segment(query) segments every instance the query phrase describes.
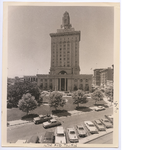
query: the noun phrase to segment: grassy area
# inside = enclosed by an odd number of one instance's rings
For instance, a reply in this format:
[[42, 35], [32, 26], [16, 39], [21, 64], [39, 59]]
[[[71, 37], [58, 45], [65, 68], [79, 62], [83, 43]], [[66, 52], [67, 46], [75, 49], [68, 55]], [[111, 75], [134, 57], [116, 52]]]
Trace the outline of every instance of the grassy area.
[[[66, 97], [64, 98], [68, 100], [66, 104], [62, 109], [60, 106], [58, 113], [56, 112], [54, 108], [51, 108], [47, 105], [43, 105], [38, 107], [34, 110], [30, 112], [29, 118], [26, 117], [26, 113], [24, 112], [23, 112], [17, 108], [7, 109], [7, 121], [20, 120], [20, 119], [27, 120], [32, 120], [32, 118], [36, 117], [38, 115], [42, 114], [44, 115], [48, 113], [51, 113], [52, 110], [54, 112], [52, 113], [60, 117], [61, 116], [67, 116], [71, 114], [67, 111], [75, 110], [77, 105], [73, 105], [73, 102], [72, 97]], [[89, 101], [85, 104], [80, 104], [80, 108], [77, 109], [80, 111], [90, 111], [89, 107], [90, 107], [94, 106], [95, 102], [95, 101], [90, 98], [88, 98]], [[105, 104], [105, 102], [104, 101], [101, 101], [97, 102], [97, 104]]]

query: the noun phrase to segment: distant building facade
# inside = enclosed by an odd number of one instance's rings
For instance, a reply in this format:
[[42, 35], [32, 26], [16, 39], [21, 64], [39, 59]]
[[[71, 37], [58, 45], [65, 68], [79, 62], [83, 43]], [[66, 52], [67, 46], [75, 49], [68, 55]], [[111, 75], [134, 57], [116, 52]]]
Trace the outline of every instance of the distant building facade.
[[24, 81], [37, 82], [37, 76], [24, 76]]
[[101, 69], [103, 68], [99, 69], [94, 69], [94, 80], [93, 78], [95, 85], [96, 86], [109, 86], [107, 85], [111, 86], [113, 83], [113, 71], [114, 73], [113, 68], [110, 68], [110, 67], [106, 69]]
[[110, 86], [112, 84], [113, 80], [113, 69], [111, 68], [106, 68], [108, 69], [101, 70], [100, 73], [100, 86], [108, 86], [109, 85]]
[[63, 91], [73, 91], [78, 89], [87, 90], [85, 91], [91, 90], [92, 80], [92, 75], [82, 74], [80, 74], [79, 57], [79, 45], [81, 33], [80, 31], [75, 31], [75, 30], [70, 23], [70, 17], [68, 12], [65, 12], [63, 16], [62, 21], [61, 29], [57, 29], [57, 33], [52, 33], [50, 34], [51, 40], [51, 65], [49, 74], [37, 74], [37, 80], [38, 86], [45, 89], [49, 89]]
[[94, 69], [94, 74], [93, 81], [95, 86], [100, 86], [100, 71], [104, 70], [102, 68], [100, 69]]

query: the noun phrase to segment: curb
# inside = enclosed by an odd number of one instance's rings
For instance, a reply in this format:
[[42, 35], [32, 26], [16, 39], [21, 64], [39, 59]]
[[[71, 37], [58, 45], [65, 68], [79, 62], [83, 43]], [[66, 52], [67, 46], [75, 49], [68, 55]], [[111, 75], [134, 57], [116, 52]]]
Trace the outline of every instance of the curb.
[[25, 124], [33, 122], [34, 121], [27, 121], [29, 122], [18, 123], [20, 124], [15, 124], [11, 125], [8, 121], [9, 125], [7, 127], [20, 125], [23, 124]]
[[[113, 130], [107, 132], [106, 130], [106, 133], [99, 135], [96, 136], [96, 134], [90, 136], [85, 139], [85, 138], [79, 141], [79, 144], [85, 144], [90, 142], [94, 140], [104, 136], [113, 132]], [[93, 138], [91, 137], [94, 136]]]

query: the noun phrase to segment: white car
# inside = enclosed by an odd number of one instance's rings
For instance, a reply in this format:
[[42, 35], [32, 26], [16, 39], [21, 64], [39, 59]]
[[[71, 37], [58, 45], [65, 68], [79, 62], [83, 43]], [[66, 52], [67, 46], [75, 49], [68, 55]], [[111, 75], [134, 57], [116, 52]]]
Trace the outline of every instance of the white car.
[[66, 137], [64, 129], [61, 125], [60, 127], [57, 127], [55, 131], [55, 143], [66, 143]]
[[77, 134], [76, 133], [74, 128], [67, 128], [68, 137], [70, 142], [75, 143], [79, 141], [78, 138]]
[[95, 106], [95, 111], [100, 111], [105, 110], [105, 107], [101, 106], [97, 106], [96, 108]]
[[92, 123], [94, 122], [88, 121], [84, 121], [84, 123], [87, 128], [90, 132], [90, 133], [94, 134], [92, 133], [98, 133], [98, 131], [94, 124]]
[[28, 142], [25, 140], [17, 140], [16, 144], [22, 144]]

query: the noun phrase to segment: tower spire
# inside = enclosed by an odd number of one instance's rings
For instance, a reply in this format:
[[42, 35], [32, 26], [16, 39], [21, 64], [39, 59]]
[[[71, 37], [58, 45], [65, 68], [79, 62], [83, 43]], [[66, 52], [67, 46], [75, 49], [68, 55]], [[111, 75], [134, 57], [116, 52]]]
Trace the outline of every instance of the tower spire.
[[66, 11], [63, 15], [61, 28], [64, 29], [69, 29], [73, 26], [70, 24], [70, 17], [68, 12]]

